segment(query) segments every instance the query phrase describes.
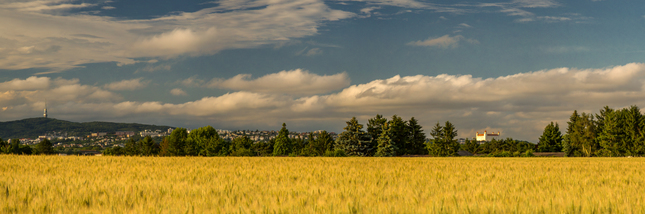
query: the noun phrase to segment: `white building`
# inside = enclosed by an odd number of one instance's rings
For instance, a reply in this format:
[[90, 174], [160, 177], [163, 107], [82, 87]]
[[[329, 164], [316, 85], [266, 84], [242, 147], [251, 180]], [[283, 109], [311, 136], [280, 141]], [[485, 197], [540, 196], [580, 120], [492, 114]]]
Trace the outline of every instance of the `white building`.
[[485, 130], [483, 134], [479, 134], [479, 132], [476, 133], [476, 139], [478, 142], [487, 141], [492, 141], [490, 140], [495, 139], [499, 140], [500, 138], [500, 132], [494, 133], [488, 133]]

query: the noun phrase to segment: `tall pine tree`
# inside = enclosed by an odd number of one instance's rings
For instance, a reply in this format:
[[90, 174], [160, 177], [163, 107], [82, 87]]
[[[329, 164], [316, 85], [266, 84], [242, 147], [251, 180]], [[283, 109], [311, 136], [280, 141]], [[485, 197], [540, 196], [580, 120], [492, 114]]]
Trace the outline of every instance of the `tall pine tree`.
[[359, 124], [356, 118], [354, 116], [351, 120], [346, 122], [347, 125], [344, 129], [345, 131], [341, 133], [337, 139], [334, 148], [343, 150], [347, 155], [354, 156], [367, 156], [371, 153], [370, 149], [372, 148], [371, 143], [371, 139], [370, 135], [363, 131], [363, 125]]
[[426, 135], [423, 133], [422, 126], [418, 124], [418, 121], [413, 117], [409, 120], [408, 125], [408, 138], [407, 142], [409, 142], [409, 146], [408, 150], [410, 154], [425, 154], [428, 152], [425, 148]]
[[546, 126], [544, 130], [542, 135], [540, 136], [538, 146], [538, 150], [541, 152], [560, 152], [562, 149], [562, 141], [563, 139], [558, 123], [554, 123], [552, 122]]
[[375, 156], [380, 157], [389, 157], [396, 156], [396, 152], [398, 149], [394, 141], [391, 140], [389, 136], [391, 135], [390, 131], [391, 131], [389, 127], [386, 125], [382, 126], [381, 125], [382, 130], [380, 135], [377, 140], [378, 144], [377, 149]]
[[287, 128], [286, 127], [286, 123], [283, 123], [282, 127], [277, 136], [275, 142], [273, 153], [274, 156], [282, 156], [289, 155], [292, 151], [291, 140], [290, 142], [289, 136], [289, 132]]

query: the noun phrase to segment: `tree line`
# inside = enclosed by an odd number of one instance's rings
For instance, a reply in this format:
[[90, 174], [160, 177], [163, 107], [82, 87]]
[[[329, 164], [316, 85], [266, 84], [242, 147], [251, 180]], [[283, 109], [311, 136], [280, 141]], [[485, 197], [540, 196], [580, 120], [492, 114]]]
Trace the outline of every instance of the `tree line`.
[[10, 139], [10, 143], [5, 141], [0, 138], [0, 154], [16, 154], [23, 155], [42, 154], [46, 155], [55, 153], [52, 143], [48, 139], [44, 139], [36, 145], [35, 149], [28, 145], [21, 145], [19, 139]]
[[590, 157], [594, 156], [603, 157], [640, 156], [645, 156], [645, 117], [637, 106], [629, 106], [631, 107], [616, 110], [606, 106], [600, 110], [598, 114], [590, 114], [584, 113], [580, 114], [576, 111], [571, 115], [567, 124], [566, 134], [562, 136], [557, 133], [551, 134], [547, 133], [547, 129], [558, 129], [557, 124], [553, 127], [546, 126], [544, 136], [540, 140], [545, 146], [554, 150], [560, 150], [564, 152], [566, 156], [573, 157]]
[[508, 138], [504, 140], [495, 140], [481, 144], [474, 139], [468, 140], [463, 144], [459, 144], [456, 139], [458, 132], [455, 126], [447, 120], [444, 124], [437, 123], [431, 131], [432, 139], [427, 139], [422, 127], [414, 117], [407, 121], [396, 115], [388, 119], [379, 114], [368, 120], [366, 126], [362, 124], [354, 117], [347, 121], [342, 133], [334, 140], [328, 132], [324, 131], [317, 134], [311, 133], [305, 138], [289, 138], [289, 131], [284, 123], [277, 136], [269, 141], [254, 142], [247, 136], [238, 137], [232, 140], [222, 139], [214, 128], [208, 126], [193, 130], [189, 133], [183, 128], [176, 129], [159, 143], [155, 143], [151, 138], [147, 137], [136, 142], [131, 139], [122, 147], [109, 148], [104, 151], [104, 155], [171, 156], [371, 156], [384, 157], [408, 155], [427, 155], [440, 157], [449, 156], [459, 156], [458, 151], [463, 150], [476, 154], [487, 154], [498, 157], [523, 156], [532, 156], [535, 145], [524, 141], [519, 141]]
[[427, 154], [426, 143], [426, 137], [416, 119], [412, 118], [408, 121], [404, 121], [401, 117], [395, 115], [389, 120], [378, 114], [376, 117], [369, 119], [366, 132], [363, 125], [358, 123], [355, 117], [350, 120], [342, 132], [335, 141], [327, 131], [315, 134], [311, 132], [307, 138], [289, 138], [289, 131], [284, 123], [277, 136], [269, 141], [255, 142], [247, 136], [238, 137], [232, 140], [222, 139], [214, 128], [210, 126], [203, 127], [193, 130], [189, 134], [185, 128], [177, 128], [160, 143], [156, 143], [151, 138], [147, 137], [137, 141], [130, 139], [123, 148], [119, 147], [108, 148], [104, 151], [104, 155], [174, 156], [391, 156], [408, 154], [413, 155], [420, 155]]

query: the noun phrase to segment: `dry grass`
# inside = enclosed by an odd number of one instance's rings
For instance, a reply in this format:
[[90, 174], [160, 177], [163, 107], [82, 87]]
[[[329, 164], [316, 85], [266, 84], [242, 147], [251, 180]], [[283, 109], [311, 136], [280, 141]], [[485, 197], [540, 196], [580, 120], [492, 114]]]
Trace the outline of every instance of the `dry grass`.
[[257, 157], [251, 158], [191, 158], [109, 157], [9, 156], [0, 156], [0, 213], [269, 213], [593, 213], [644, 213], [645, 159], [637, 158], [418, 158], [286, 158]]

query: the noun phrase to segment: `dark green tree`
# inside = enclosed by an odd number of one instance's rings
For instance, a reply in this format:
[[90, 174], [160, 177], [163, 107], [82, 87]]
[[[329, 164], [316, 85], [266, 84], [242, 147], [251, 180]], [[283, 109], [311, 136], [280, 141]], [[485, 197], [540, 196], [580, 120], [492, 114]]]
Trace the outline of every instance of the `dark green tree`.
[[635, 156], [641, 156], [645, 154], [645, 139], [642, 134], [643, 131], [642, 126], [645, 121], [642, 114], [637, 106], [631, 106], [625, 113], [625, 143], [627, 147], [626, 149], [627, 151], [626, 155]]
[[597, 155], [602, 156], [613, 157], [622, 156], [625, 152], [625, 145], [623, 145], [626, 139], [625, 132], [624, 122], [623, 111], [619, 110], [615, 111], [616, 110], [611, 109], [606, 106], [602, 111], [601, 109], [602, 121], [597, 123], [598, 125], [598, 131], [597, 142], [601, 148]]
[[371, 145], [378, 145], [377, 139], [379, 138], [383, 129], [381, 128], [384, 126], [388, 123], [387, 118], [384, 118], [382, 115], [378, 114], [373, 118], [369, 119], [367, 125], [367, 132], [370, 136], [372, 140]]
[[126, 142], [125, 146], [124, 151], [125, 149], [125, 155], [131, 156], [135, 156], [139, 155], [139, 147], [133, 138], [131, 138]]
[[396, 156], [396, 152], [398, 149], [394, 141], [391, 140], [389, 136], [391, 135], [390, 131], [391, 131], [389, 127], [386, 125], [382, 126], [381, 125], [382, 130], [380, 135], [377, 140], [378, 144], [377, 149], [375, 156], [380, 157], [389, 157]]
[[139, 155], [145, 156], [149, 156], [158, 155], [159, 153], [159, 147], [150, 136], [146, 136], [144, 139], [140, 140], [137, 144], [139, 147]]
[[562, 151], [562, 145], [563, 137], [558, 124], [552, 122], [546, 126], [542, 134], [539, 139], [538, 148], [539, 152], [558, 152]]
[[565, 157], [575, 156], [574, 155], [574, 151], [578, 151], [580, 149], [576, 147], [576, 146], [573, 140], [578, 138], [578, 133], [576, 133], [576, 129], [577, 121], [579, 120], [580, 116], [577, 112], [577, 110], [574, 110], [574, 111], [570, 117], [569, 121], [567, 123], [567, 127], [563, 142], [563, 147], [562, 151], [565, 153]]
[[125, 155], [125, 151], [124, 148], [117, 146], [115, 147], [108, 148], [103, 151], [103, 155], [119, 156], [124, 155]]
[[593, 119], [593, 115], [584, 113], [583, 112], [576, 122], [574, 129], [574, 137], [571, 141], [573, 146], [579, 150], [574, 151], [574, 156], [581, 156], [590, 157], [594, 155], [598, 149], [597, 136], [597, 129]]
[[431, 132], [433, 139], [431, 143], [427, 145], [428, 152], [432, 156], [440, 157], [451, 156], [457, 156], [460, 146], [458, 142], [454, 139], [457, 135], [457, 131], [453, 124], [446, 120], [445, 126], [442, 127], [438, 122], [433, 128]]
[[371, 152], [371, 138], [369, 134], [362, 130], [364, 126], [359, 123], [354, 116], [351, 120], [346, 122], [347, 126], [343, 129], [346, 130], [340, 134], [337, 139], [334, 148], [337, 150], [342, 150], [346, 155], [355, 156], [368, 156]]
[[13, 154], [21, 154], [20, 147], [20, 140], [18, 139], [11, 139], [11, 149]]
[[423, 133], [422, 126], [418, 124], [418, 121], [413, 117], [409, 120], [408, 124], [408, 128], [407, 130], [409, 131], [408, 135], [409, 139], [406, 141], [410, 144], [408, 150], [410, 154], [427, 154], [427, 150], [425, 149], [426, 135]]
[[296, 156], [302, 153], [305, 147], [305, 142], [300, 136], [296, 136], [298, 137], [291, 139], [292, 151], [289, 155]]
[[322, 146], [318, 145], [318, 141], [315, 138], [313, 133], [311, 131], [308, 135], [306, 142], [306, 144], [302, 150], [299, 155], [304, 156], [319, 156], [322, 154], [319, 154], [320, 149], [318, 149]]
[[275, 143], [275, 139], [270, 139], [269, 141], [263, 142], [258, 142], [252, 145], [251, 150], [258, 156], [269, 156], [273, 155], [274, 148], [273, 147]]
[[388, 127], [390, 130], [390, 137], [398, 149], [395, 153], [399, 155], [410, 154], [414, 154], [413, 147], [411, 144], [409, 135], [410, 131], [407, 122], [397, 115], [393, 115], [391, 120], [388, 123]]
[[321, 146], [320, 150], [319, 150], [321, 154], [327, 151], [334, 151], [334, 141], [332, 137], [327, 131], [323, 130], [322, 132], [318, 134], [318, 136], [316, 140]]
[[38, 154], [43, 154], [47, 155], [54, 154], [54, 151], [52, 143], [47, 139], [43, 139], [40, 143], [37, 144], [37, 148]]
[[188, 134], [187, 135], [187, 130], [184, 128], [176, 128], [171, 134], [171, 135], [166, 137], [168, 142], [168, 146], [167, 151], [169, 156], [185, 156], [185, 147]]
[[205, 126], [191, 131], [186, 140], [196, 151], [197, 155], [204, 156], [218, 156], [227, 155], [229, 150], [228, 146], [213, 127], [209, 126]]
[[9, 154], [11, 151], [10, 144], [0, 138], [0, 153], [5, 154]]
[[286, 127], [286, 123], [283, 123], [282, 127], [277, 136], [275, 142], [273, 153], [274, 156], [282, 156], [289, 155], [292, 151], [291, 143], [291, 139], [289, 139], [289, 132], [287, 128]]
[[248, 136], [244, 135], [243, 136], [235, 138], [232, 142], [230, 146], [231, 156], [254, 156], [254, 154], [251, 149], [253, 142]]
[[467, 138], [464, 143], [464, 144], [461, 145], [461, 150], [467, 151], [473, 154], [479, 154], [480, 152], [480, 144], [476, 141], [475, 137], [471, 140]]

